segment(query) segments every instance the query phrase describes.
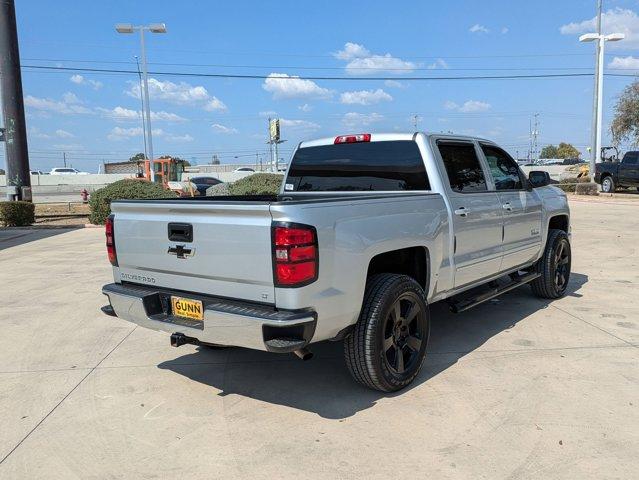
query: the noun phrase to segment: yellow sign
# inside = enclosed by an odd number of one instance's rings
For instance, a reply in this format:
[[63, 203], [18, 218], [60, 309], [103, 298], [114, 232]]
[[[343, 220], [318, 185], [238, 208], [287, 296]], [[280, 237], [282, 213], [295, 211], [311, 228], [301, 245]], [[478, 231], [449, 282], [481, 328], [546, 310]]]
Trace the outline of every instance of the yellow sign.
[[280, 120], [278, 119], [271, 119], [269, 123], [269, 127], [270, 141], [273, 142], [278, 142], [280, 139]]
[[172, 310], [173, 315], [203, 321], [203, 305], [201, 301], [197, 300], [193, 300], [185, 298], [172, 296], [171, 298]]

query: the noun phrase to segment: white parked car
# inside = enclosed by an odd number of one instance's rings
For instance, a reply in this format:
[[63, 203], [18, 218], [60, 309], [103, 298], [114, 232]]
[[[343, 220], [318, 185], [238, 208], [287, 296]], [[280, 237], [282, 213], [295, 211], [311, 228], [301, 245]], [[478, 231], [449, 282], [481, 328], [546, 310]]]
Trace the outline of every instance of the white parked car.
[[234, 173], [241, 172], [254, 172], [256, 171], [252, 168], [248, 167], [240, 167], [236, 169], [235, 168]]
[[51, 169], [50, 174], [51, 175], [87, 175], [90, 173], [86, 172], [80, 171], [74, 168], [64, 167], [58, 167]]

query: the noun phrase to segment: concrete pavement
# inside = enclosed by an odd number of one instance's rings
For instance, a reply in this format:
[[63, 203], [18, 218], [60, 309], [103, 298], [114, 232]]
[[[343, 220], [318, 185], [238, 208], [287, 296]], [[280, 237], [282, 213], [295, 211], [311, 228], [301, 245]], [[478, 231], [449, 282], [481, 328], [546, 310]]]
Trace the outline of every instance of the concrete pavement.
[[167, 335], [134, 327], [129, 323], [102, 315], [98, 308], [106, 302], [99, 288], [111, 279], [100, 229], [74, 230], [38, 239], [14, 238], [0, 253], [0, 323], [3, 339], [0, 358], [0, 478], [98, 479], [109, 478], [445, 478], [581, 479], [635, 478], [639, 467], [639, 306], [635, 298], [639, 282], [638, 205], [572, 201], [574, 262], [569, 295], [553, 303], [534, 298], [527, 286], [465, 313], [453, 316], [442, 304], [432, 306], [432, 335], [426, 366], [413, 387], [393, 396], [363, 389], [352, 381], [342, 360], [341, 344], [329, 343], [314, 347], [315, 359], [303, 363], [291, 355], [282, 356], [240, 349], [209, 350], [190, 346], [172, 349]]

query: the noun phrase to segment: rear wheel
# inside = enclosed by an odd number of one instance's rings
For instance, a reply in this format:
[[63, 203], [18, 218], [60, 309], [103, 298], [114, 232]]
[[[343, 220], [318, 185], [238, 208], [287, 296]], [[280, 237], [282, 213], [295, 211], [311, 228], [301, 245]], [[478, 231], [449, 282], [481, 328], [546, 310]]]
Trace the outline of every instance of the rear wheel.
[[567, 234], [562, 230], [550, 229], [544, 253], [537, 265], [537, 271], [542, 275], [530, 283], [534, 294], [542, 298], [547, 298], [552, 299], [564, 296], [568, 285], [571, 268], [571, 249]]
[[602, 191], [606, 193], [613, 193], [615, 190], [615, 184], [611, 176], [607, 176], [602, 179]]
[[397, 391], [411, 383], [420, 371], [424, 361], [430, 326], [428, 308], [423, 290], [415, 280], [405, 275], [389, 274], [379, 274], [371, 277], [368, 281], [360, 317], [351, 335], [345, 339], [344, 345], [346, 362], [350, 372], [356, 381], [367, 387], [385, 392]]

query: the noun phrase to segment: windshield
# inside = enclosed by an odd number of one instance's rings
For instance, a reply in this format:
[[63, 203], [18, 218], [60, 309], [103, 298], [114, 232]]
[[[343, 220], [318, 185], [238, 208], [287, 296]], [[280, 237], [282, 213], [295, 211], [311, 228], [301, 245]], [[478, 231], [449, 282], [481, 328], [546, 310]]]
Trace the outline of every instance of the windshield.
[[285, 191], [383, 191], [428, 190], [430, 187], [423, 160], [416, 143], [411, 140], [370, 142], [307, 147], [298, 149], [292, 160], [285, 186]]

